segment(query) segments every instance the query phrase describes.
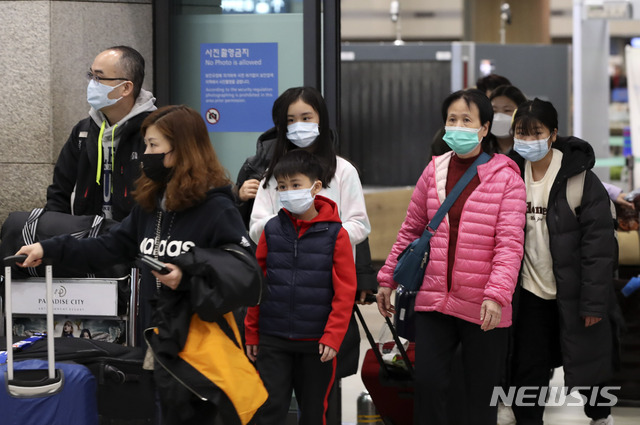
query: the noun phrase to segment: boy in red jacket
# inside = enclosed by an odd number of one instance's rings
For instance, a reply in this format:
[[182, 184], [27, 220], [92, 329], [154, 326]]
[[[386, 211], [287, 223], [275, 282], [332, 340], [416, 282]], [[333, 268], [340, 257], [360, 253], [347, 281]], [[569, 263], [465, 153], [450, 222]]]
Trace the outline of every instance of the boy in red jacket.
[[254, 361], [270, 397], [256, 415], [258, 425], [285, 424], [293, 389], [301, 412], [299, 424], [325, 424], [327, 400], [334, 380], [336, 356], [348, 327], [357, 286], [354, 260], [348, 234], [343, 228], [334, 202], [317, 194], [322, 188], [320, 163], [312, 154], [297, 148], [283, 156], [274, 169], [278, 192], [283, 208], [266, 225], [257, 247], [256, 256], [266, 276], [269, 293], [260, 306], [249, 308], [245, 321], [246, 352], [249, 358]]

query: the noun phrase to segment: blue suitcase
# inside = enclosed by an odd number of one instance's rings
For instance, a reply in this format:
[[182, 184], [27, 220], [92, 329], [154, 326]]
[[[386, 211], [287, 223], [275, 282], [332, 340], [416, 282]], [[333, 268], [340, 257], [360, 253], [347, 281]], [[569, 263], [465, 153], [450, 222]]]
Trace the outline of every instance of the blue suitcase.
[[24, 258], [7, 257], [4, 261], [5, 269], [6, 354], [6, 362], [0, 366], [0, 423], [4, 425], [98, 425], [98, 417], [95, 378], [86, 366], [70, 363], [54, 363], [53, 309], [52, 300], [52, 274], [50, 265], [46, 265], [47, 309], [47, 344], [48, 348], [47, 361], [39, 360], [26, 360], [13, 363], [11, 284], [11, 263], [24, 261]]

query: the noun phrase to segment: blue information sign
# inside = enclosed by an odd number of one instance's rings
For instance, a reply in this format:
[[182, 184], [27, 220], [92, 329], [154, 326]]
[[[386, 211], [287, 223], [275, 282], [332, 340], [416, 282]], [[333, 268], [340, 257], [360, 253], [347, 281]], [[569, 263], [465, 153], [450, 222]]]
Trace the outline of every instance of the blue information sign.
[[277, 43], [202, 43], [201, 48], [201, 110], [210, 132], [262, 132], [273, 126], [271, 115], [272, 104], [278, 95], [278, 58]]

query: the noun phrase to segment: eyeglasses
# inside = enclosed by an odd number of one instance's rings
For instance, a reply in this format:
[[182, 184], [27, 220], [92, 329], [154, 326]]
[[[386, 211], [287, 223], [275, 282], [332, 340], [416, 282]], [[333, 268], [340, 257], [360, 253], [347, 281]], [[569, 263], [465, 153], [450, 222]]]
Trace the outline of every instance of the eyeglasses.
[[90, 71], [88, 71], [86, 75], [87, 79], [89, 80], [93, 80], [99, 83], [102, 81], [115, 81], [122, 80], [127, 81], [130, 79], [124, 78], [113, 78], [101, 77], [95, 74], [94, 74]]

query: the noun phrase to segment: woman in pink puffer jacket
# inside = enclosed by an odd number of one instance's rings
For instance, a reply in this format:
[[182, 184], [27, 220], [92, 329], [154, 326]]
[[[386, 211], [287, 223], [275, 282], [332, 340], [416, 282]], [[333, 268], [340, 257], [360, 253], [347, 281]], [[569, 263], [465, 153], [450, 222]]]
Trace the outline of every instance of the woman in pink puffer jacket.
[[[490, 405], [493, 388], [499, 384], [504, 369], [509, 327], [511, 323], [511, 299], [517, 280], [523, 253], [526, 200], [525, 188], [516, 164], [504, 155], [494, 154], [488, 162], [478, 166], [478, 172], [453, 205], [431, 240], [430, 260], [415, 303], [416, 347], [416, 389], [414, 423], [447, 424], [446, 403], [452, 358], [457, 346], [461, 346], [468, 416], [476, 424], [497, 424], [497, 406]], [[428, 165], [417, 183], [396, 242], [378, 276], [380, 286], [377, 297], [378, 306], [382, 315], [387, 317], [396, 312], [390, 302], [392, 290], [397, 286], [392, 277], [398, 256], [410, 242], [420, 237], [424, 229], [457, 181], [482, 151], [481, 140], [489, 134], [493, 113], [489, 99], [477, 89], [454, 92], [444, 101], [442, 110], [446, 131], [444, 139], [453, 151], [434, 158]]]

